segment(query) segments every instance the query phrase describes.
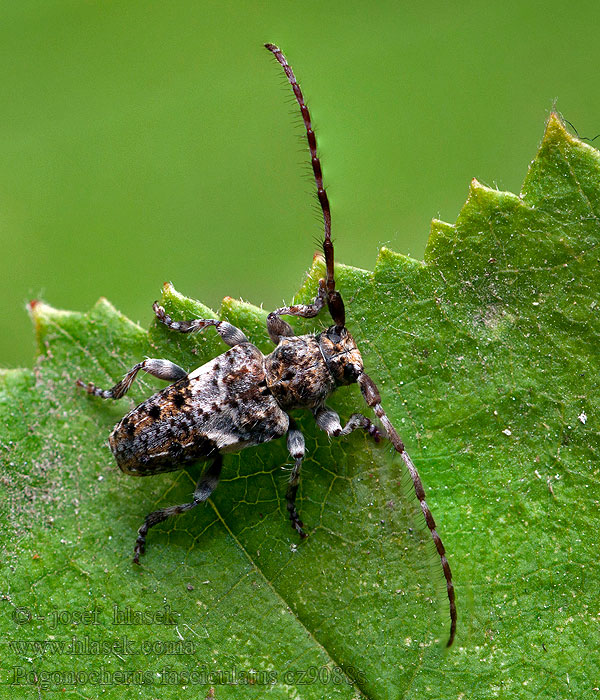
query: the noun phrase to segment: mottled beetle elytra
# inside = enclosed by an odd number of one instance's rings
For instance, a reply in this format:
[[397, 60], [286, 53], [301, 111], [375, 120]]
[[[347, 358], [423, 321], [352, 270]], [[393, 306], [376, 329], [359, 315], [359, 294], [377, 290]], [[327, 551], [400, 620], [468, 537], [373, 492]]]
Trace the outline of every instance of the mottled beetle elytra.
[[[451, 626], [447, 647], [453, 643], [457, 618], [454, 589], [450, 567], [433, 517], [427, 505], [421, 479], [400, 438], [382, 406], [378, 388], [364, 370], [362, 356], [353, 338], [346, 328], [344, 303], [335, 285], [333, 244], [331, 238], [331, 215], [309, 111], [294, 73], [280, 49], [271, 43], [265, 45], [282, 67], [292, 88], [303, 118], [324, 226], [323, 250], [326, 270], [313, 303], [278, 308], [267, 316], [267, 331], [276, 348], [266, 357], [246, 337], [242, 331], [227, 322], [209, 319], [173, 320], [156, 301], [153, 306], [157, 320], [176, 333], [195, 333], [212, 325], [231, 349], [190, 373], [166, 359], [147, 359], [137, 364], [111, 389], [103, 390], [77, 379], [77, 385], [86, 389], [88, 393], [106, 399], [119, 399], [125, 395], [140, 370], [172, 383], [130, 411], [116, 426], [109, 437], [109, 443], [119, 468], [127, 474], [144, 476], [181, 469], [194, 462], [207, 461], [207, 466], [196, 486], [191, 502], [160, 509], [147, 515], [139, 530], [134, 549], [134, 563], [144, 553], [148, 529], [170, 517], [185, 512], [206, 501], [217, 486], [222, 468], [222, 455], [286, 436], [288, 450], [294, 462], [286, 494], [287, 508], [292, 526], [301, 538], [307, 537], [295, 504], [305, 446], [304, 438], [289, 412], [294, 409], [308, 409], [313, 413], [317, 426], [332, 437], [344, 436], [360, 428], [377, 441], [386, 438], [401, 457], [409, 472], [415, 492], [441, 561], [449, 599]], [[343, 427], [337, 413], [326, 406], [326, 399], [339, 387], [357, 383], [366, 403], [381, 423], [380, 428], [360, 413], [353, 414]], [[297, 336], [282, 316], [314, 318], [326, 307], [334, 323], [324, 332]]]

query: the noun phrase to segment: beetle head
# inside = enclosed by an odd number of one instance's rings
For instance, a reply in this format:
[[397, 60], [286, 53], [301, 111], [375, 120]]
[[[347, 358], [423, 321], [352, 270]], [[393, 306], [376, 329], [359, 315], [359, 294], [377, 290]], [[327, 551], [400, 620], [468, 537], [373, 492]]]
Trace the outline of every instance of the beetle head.
[[333, 325], [319, 335], [319, 345], [328, 368], [338, 385], [346, 385], [355, 383], [363, 372], [363, 362], [361, 354], [353, 338], [346, 328]]

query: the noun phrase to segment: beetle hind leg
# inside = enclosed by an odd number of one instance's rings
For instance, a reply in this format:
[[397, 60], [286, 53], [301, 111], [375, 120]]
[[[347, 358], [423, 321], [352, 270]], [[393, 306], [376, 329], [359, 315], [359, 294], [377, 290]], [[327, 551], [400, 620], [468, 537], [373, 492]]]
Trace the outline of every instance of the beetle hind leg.
[[168, 507], [153, 512], [147, 515], [143, 524], [139, 529], [134, 550], [133, 562], [139, 565], [139, 556], [145, 553], [145, 549], [146, 537], [149, 529], [170, 517], [174, 515], [178, 515], [185, 512], [206, 501], [218, 485], [220, 475], [222, 466], [222, 456], [218, 452], [197, 483], [194, 493], [192, 502]]
[[146, 360], [137, 364], [116, 384], [111, 389], [103, 390], [99, 388], [94, 384], [90, 382], [86, 383], [80, 379], [76, 380], [76, 385], [85, 389], [88, 394], [94, 395], [106, 399], [120, 399], [127, 393], [139, 371], [141, 370], [158, 378], [173, 382], [183, 378], [188, 375], [185, 370], [174, 363], [164, 359], [147, 358]]

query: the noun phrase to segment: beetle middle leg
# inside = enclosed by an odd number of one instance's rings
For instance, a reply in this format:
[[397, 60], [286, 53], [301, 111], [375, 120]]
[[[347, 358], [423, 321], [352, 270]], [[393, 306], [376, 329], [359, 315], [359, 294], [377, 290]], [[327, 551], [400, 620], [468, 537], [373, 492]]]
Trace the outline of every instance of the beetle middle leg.
[[288, 487], [286, 494], [287, 508], [290, 518], [292, 526], [302, 538], [307, 537], [307, 533], [303, 530], [303, 524], [299, 517], [296, 507], [295, 501], [299, 483], [302, 461], [305, 454], [305, 442], [304, 437], [296, 425], [295, 421], [290, 418], [290, 426], [288, 431], [287, 442], [288, 449], [295, 462], [291, 472]]
[[227, 322], [214, 319], [193, 319], [185, 321], [178, 321], [174, 320], [166, 313], [164, 308], [156, 302], [153, 305], [153, 309], [157, 318], [160, 322], [171, 330], [182, 333], [192, 333], [199, 332], [210, 326], [214, 326], [217, 331], [225, 343], [232, 347], [241, 343], [249, 342], [247, 338], [241, 330]]
[[116, 384], [111, 389], [105, 390], [100, 389], [94, 384], [90, 382], [86, 383], [79, 379], [76, 382], [77, 386], [84, 388], [90, 394], [106, 399], [119, 399], [125, 395], [130, 388], [137, 374], [141, 370], [158, 378], [173, 382], [181, 379], [187, 376], [187, 372], [182, 368], [170, 361], [163, 359], [148, 358], [137, 364]]
[[134, 555], [133, 562], [139, 565], [139, 555], [144, 554], [145, 548], [146, 536], [149, 529], [171, 516], [183, 513], [206, 501], [218, 485], [220, 475], [222, 467], [222, 458], [221, 454], [217, 452], [212, 461], [197, 483], [194, 493], [192, 502], [168, 507], [153, 512], [147, 515], [143, 524], [138, 531], [138, 535], [134, 549]]

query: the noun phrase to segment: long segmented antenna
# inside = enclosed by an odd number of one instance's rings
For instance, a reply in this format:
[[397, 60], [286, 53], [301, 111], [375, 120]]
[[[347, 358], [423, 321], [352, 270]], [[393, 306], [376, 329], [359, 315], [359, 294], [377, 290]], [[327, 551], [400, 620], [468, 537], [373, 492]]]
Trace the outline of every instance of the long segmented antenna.
[[451, 627], [447, 647], [451, 646], [455, 637], [457, 622], [457, 615], [454, 586], [450, 567], [442, 541], [436, 529], [436, 523], [425, 499], [425, 492], [418, 472], [406, 450], [402, 440], [388, 417], [381, 404], [381, 399], [378, 389], [371, 378], [364, 371], [358, 378], [358, 383], [365, 401], [372, 409], [381, 422], [394, 449], [399, 453], [405, 464], [412, 480], [416, 495], [439, 556], [445, 578], [450, 609]]
[[274, 44], [268, 43], [264, 46], [271, 52], [282, 67], [291, 86], [300, 109], [305, 126], [312, 167], [317, 188], [317, 194], [323, 215], [324, 229], [323, 249], [326, 265], [326, 283], [328, 306], [332, 317], [337, 327], [343, 328], [345, 324], [344, 306], [340, 295], [335, 291], [334, 264], [334, 251], [331, 239], [331, 214], [329, 201], [324, 185], [321, 164], [317, 152], [317, 145], [315, 133], [312, 126], [310, 114], [300, 87], [292, 69], [281, 50]]
[[[344, 304], [340, 295], [335, 289], [333, 245], [331, 241], [331, 216], [329, 202], [324, 186], [321, 166], [317, 151], [316, 138], [312, 126], [309, 112], [299, 85], [292, 70], [281, 50], [273, 44], [264, 44], [283, 68], [300, 108], [306, 130], [313, 171], [317, 187], [318, 198], [323, 212], [325, 234], [323, 244], [327, 274], [326, 281], [321, 280], [319, 294], [325, 292], [329, 311], [339, 332], [343, 331], [345, 324]], [[444, 546], [436, 528], [436, 523], [426, 502], [424, 489], [418, 472], [407, 452], [399, 435], [389, 419], [381, 404], [381, 398], [377, 387], [368, 375], [363, 372], [357, 379], [363, 397], [381, 422], [393, 447], [403, 460], [409, 472], [419, 503], [439, 556], [445, 578], [450, 609], [451, 628], [447, 646], [451, 646], [455, 638], [457, 622], [457, 614], [454, 588], [450, 566], [447, 559]], [[299, 314], [298, 307], [288, 307], [278, 310], [272, 314], [288, 313], [310, 317], [318, 313], [323, 303], [323, 297], [318, 296], [315, 302], [321, 299], [321, 304], [312, 305]], [[310, 309], [310, 315], [306, 312]]]

